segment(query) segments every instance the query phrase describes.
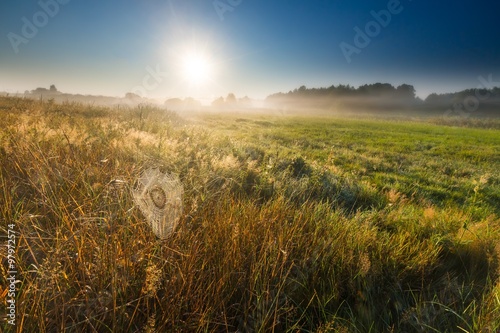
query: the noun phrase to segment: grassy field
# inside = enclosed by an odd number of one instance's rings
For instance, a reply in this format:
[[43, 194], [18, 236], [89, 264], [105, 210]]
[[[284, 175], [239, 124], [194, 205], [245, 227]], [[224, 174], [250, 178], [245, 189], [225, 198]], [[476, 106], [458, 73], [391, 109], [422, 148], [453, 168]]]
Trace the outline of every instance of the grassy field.
[[[16, 274], [16, 327], [9, 324], [5, 315], [0, 324], [3, 331], [46, 332], [492, 332], [500, 331], [500, 133], [497, 122], [454, 120], [392, 120], [360, 118], [210, 114], [185, 117], [148, 106], [126, 109], [3, 98], [0, 102], [0, 231], [1, 238], [0, 317], [8, 312], [8, 228], [16, 232], [15, 256]], [[157, 240], [134, 201], [130, 191], [142, 170], [151, 167], [178, 174], [184, 186], [184, 211], [176, 231], [168, 240]]]

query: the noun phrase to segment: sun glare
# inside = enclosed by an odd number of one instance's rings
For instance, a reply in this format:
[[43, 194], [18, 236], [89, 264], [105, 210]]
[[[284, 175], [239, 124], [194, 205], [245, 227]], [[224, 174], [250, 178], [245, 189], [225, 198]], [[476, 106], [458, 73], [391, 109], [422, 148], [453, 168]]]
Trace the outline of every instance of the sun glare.
[[211, 71], [211, 66], [206, 56], [199, 54], [189, 54], [184, 57], [182, 65], [183, 76], [185, 80], [192, 84], [199, 85], [205, 83], [210, 79]]

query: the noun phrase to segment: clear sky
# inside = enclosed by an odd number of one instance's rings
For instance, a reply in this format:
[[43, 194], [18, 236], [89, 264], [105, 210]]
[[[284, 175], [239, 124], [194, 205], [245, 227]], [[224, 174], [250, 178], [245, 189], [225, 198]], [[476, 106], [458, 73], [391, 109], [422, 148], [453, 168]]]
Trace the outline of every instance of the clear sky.
[[356, 86], [366, 83], [387, 82], [396, 85], [403, 83], [414, 84], [419, 96], [424, 97], [431, 92], [452, 92], [480, 85], [478, 77], [492, 75], [493, 81], [500, 82], [500, 2], [491, 0], [439, 1], [423, 0], [375, 0], [369, 1], [321, 0], [107, 0], [1, 0], [0, 8], [0, 90], [14, 92], [54, 85], [63, 92], [120, 96], [132, 90], [147, 97], [167, 98], [178, 97], [213, 98], [233, 92], [239, 97], [263, 98], [275, 92], [285, 92], [303, 85], [310, 87], [325, 87], [335, 84], [350, 84]]

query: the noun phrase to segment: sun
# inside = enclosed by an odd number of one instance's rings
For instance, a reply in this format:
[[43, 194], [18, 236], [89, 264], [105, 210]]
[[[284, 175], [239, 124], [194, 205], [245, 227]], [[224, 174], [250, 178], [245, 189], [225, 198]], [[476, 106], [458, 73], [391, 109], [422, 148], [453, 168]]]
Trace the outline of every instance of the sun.
[[212, 73], [212, 67], [208, 58], [208, 57], [202, 54], [195, 53], [191, 53], [185, 55], [182, 60], [182, 74], [184, 79], [190, 83], [196, 85], [200, 85], [205, 83], [210, 80], [210, 77]]

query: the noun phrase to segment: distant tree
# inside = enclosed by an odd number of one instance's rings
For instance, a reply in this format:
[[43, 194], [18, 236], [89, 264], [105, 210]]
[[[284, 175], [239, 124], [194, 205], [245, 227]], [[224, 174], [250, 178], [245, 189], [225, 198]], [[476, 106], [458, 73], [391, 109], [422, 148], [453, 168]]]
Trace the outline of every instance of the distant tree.
[[344, 85], [340, 84], [337, 88], [334, 89], [341, 95], [348, 95], [352, 93], [355, 89], [349, 85]]
[[183, 102], [183, 104], [186, 108], [195, 109], [199, 108], [201, 107], [201, 103], [197, 100], [191, 97], [186, 97]]
[[214, 107], [220, 107], [224, 106], [224, 104], [225, 102], [223, 97], [222, 96], [213, 101], [211, 105]]
[[246, 107], [250, 107], [252, 105], [252, 101], [248, 96], [244, 96], [244, 97], [239, 99], [238, 102], [239, 105]]
[[168, 106], [178, 106], [182, 104], [182, 100], [179, 98], [169, 98], [171, 99], [167, 99], [164, 104]]
[[362, 94], [372, 96], [382, 97], [386, 97], [393, 94], [395, 90], [395, 89], [391, 84], [385, 83], [376, 83], [374, 84], [366, 85], [362, 86], [358, 89]]
[[58, 92], [58, 91], [54, 84], [52, 84], [49, 89], [51, 93], [52, 92]]
[[229, 93], [227, 97], [226, 98], [226, 104], [236, 104], [237, 102], [236, 96], [232, 93]]
[[128, 99], [138, 99], [142, 98], [138, 95], [134, 93], [128, 92], [130, 93], [126, 93], [125, 98]]
[[439, 100], [439, 96], [435, 93], [430, 93], [432, 94], [428, 95], [424, 101], [427, 103], [435, 103]]
[[48, 89], [39, 87], [39, 88], [34, 89], [36, 90], [32, 90], [32, 94], [37, 94], [46, 93], [50, 91]]
[[453, 103], [460, 102], [460, 98], [457, 98], [457, 94], [453, 93], [440, 94], [432, 93], [425, 99], [425, 104], [429, 105], [438, 106], [449, 106], [453, 104]]
[[405, 84], [401, 84], [403, 85], [398, 86], [396, 90], [397, 96], [402, 99], [409, 100], [414, 100], [416, 95], [414, 94], [416, 93], [415, 88], [411, 85]]
[[278, 93], [268, 96], [268, 99], [274, 103], [294, 103], [298, 101], [304, 104], [330, 108], [333, 105], [347, 105], [344, 103], [348, 103], [354, 107], [359, 106], [366, 107], [368, 101], [370, 101], [369, 108], [382, 108], [393, 107], [402, 103], [406, 105], [417, 103], [415, 88], [411, 85], [405, 84], [396, 87], [391, 84], [378, 82], [373, 84], [365, 84], [356, 88], [352, 86], [339, 84], [338, 86], [332, 85], [326, 88], [308, 88], [304, 85], [297, 88], [286, 93]]
[[201, 107], [201, 103], [195, 99], [190, 97], [186, 97], [185, 99], [176, 98], [172, 98], [168, 99], [164, 102], [164, 105], [168, 108], [178, 111], [183, 110], [196, 110], [200, 108]]

